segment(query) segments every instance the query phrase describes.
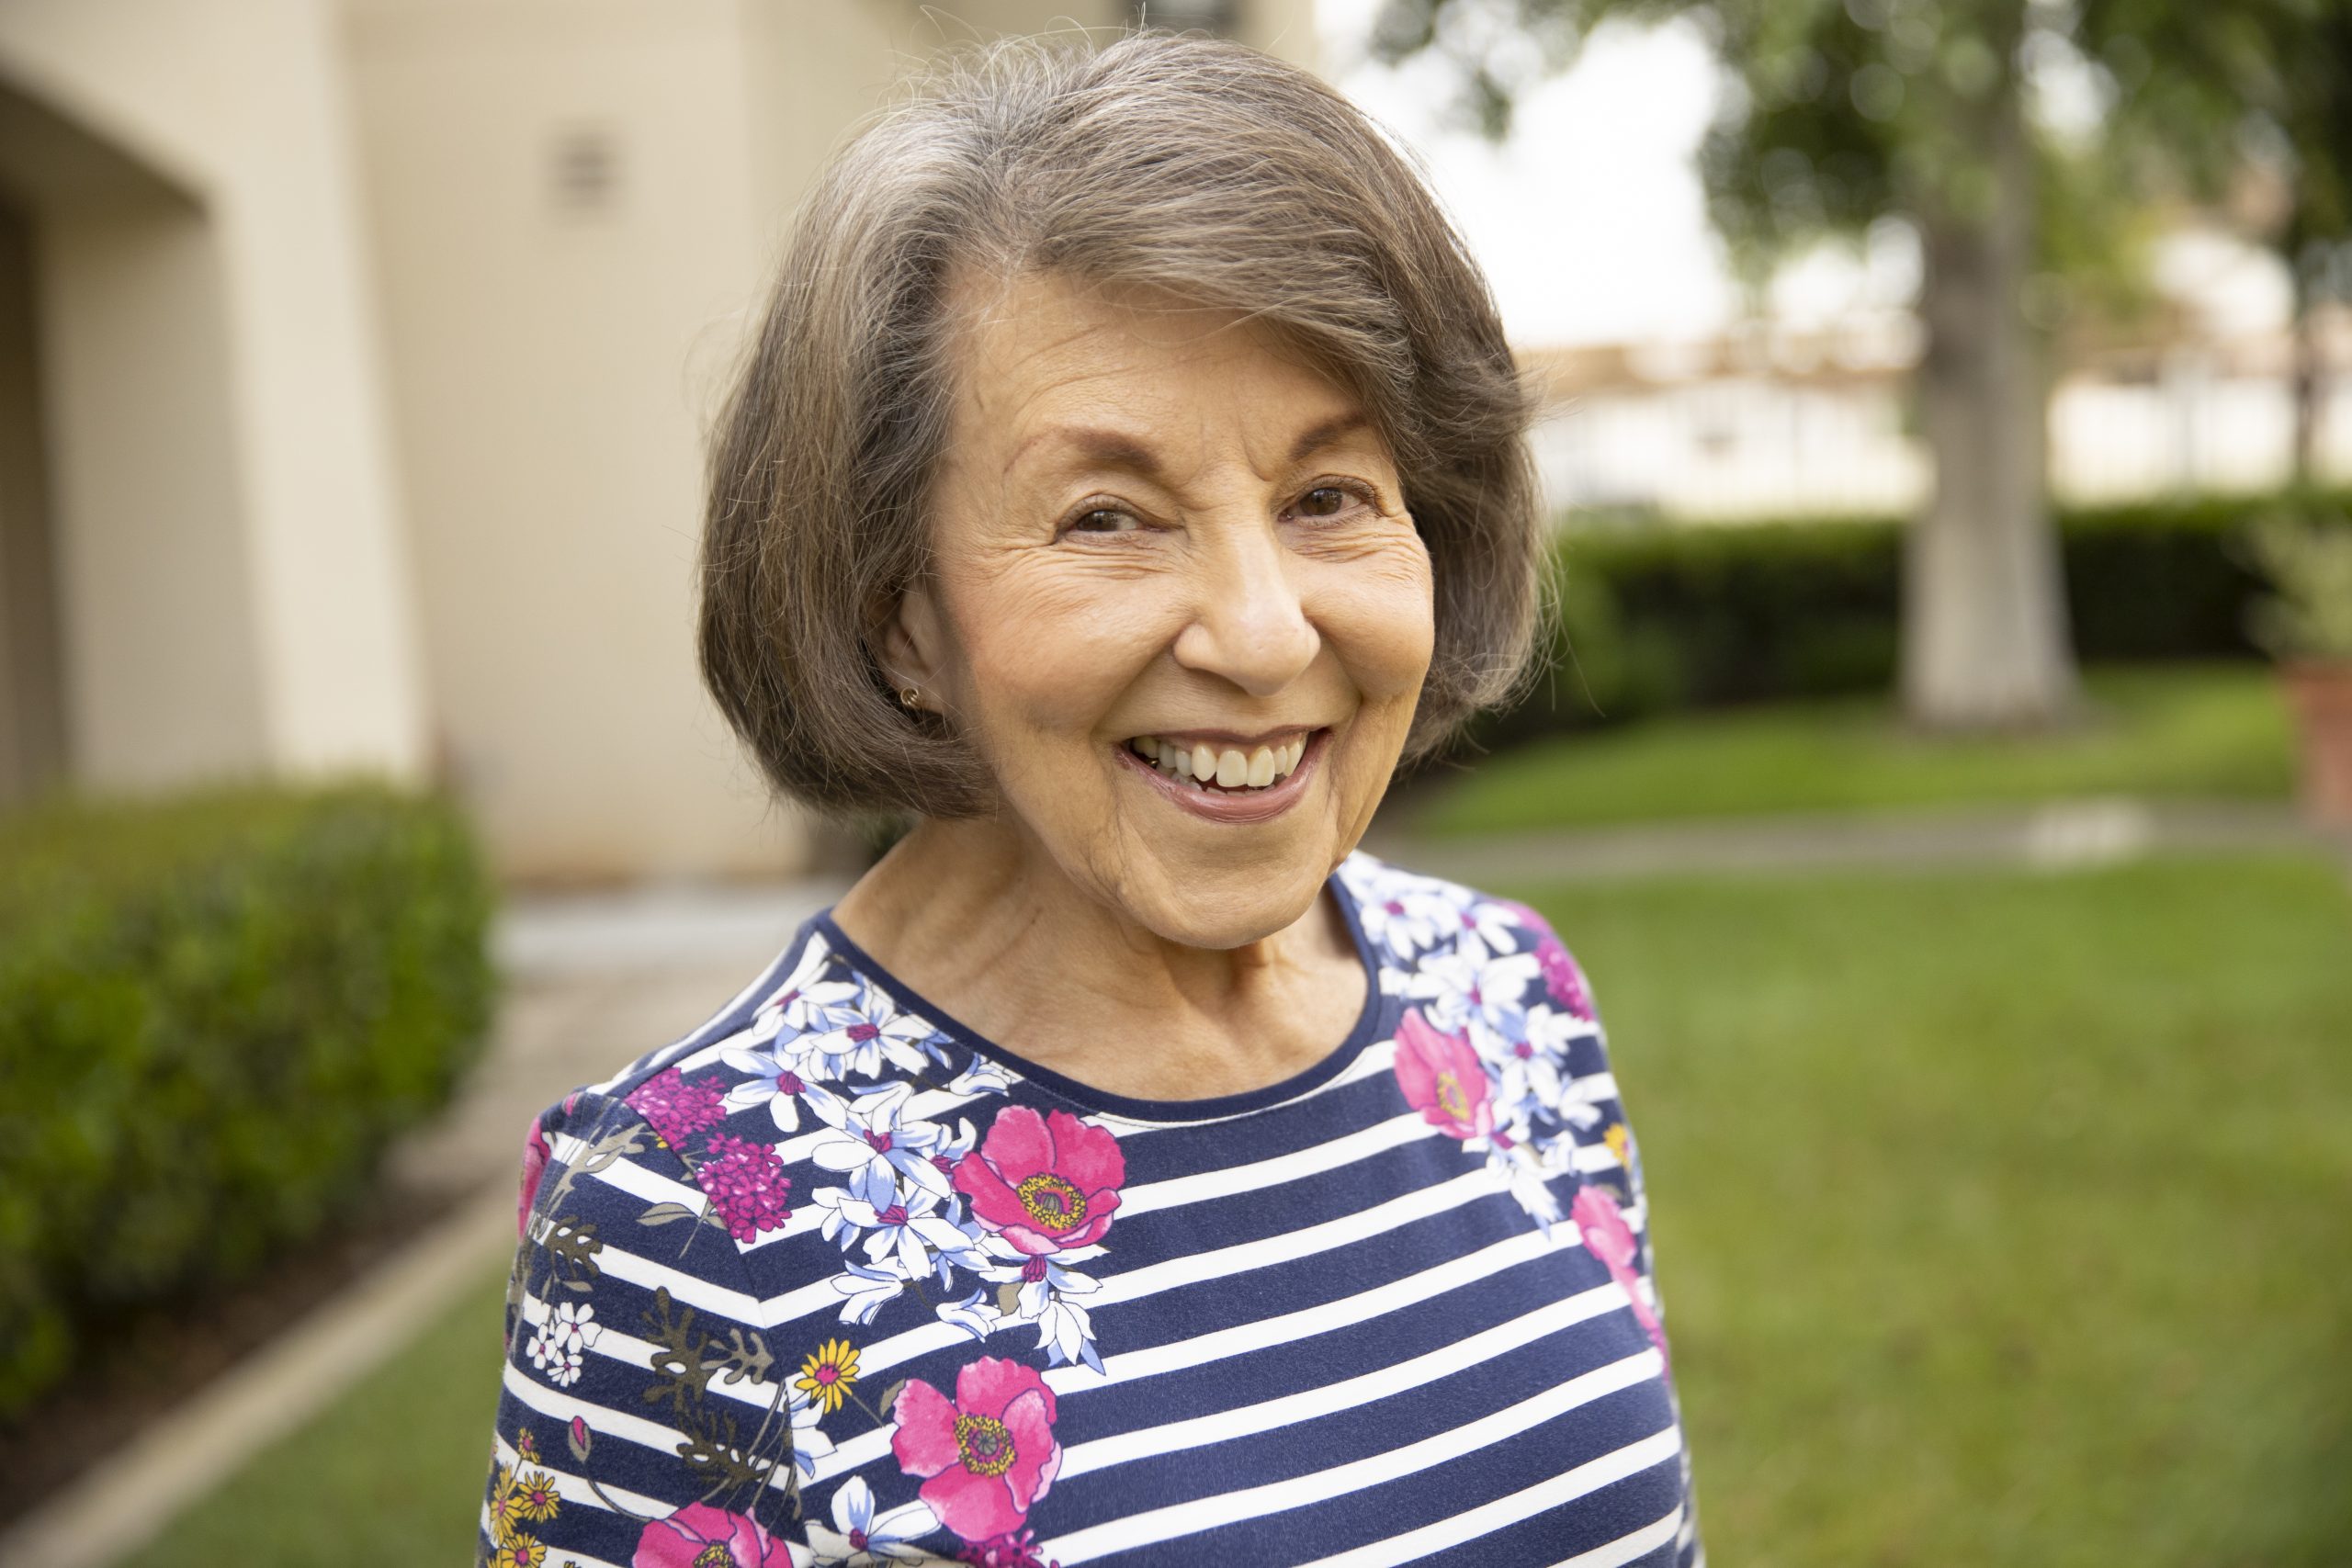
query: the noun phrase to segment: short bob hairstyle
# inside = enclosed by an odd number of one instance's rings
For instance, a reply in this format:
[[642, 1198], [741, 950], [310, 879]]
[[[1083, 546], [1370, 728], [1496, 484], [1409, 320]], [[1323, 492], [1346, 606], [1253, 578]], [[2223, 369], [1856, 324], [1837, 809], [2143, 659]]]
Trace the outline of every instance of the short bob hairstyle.
[[704, 679], [776, 790], [819, 810], [986, 815], [999, 798], [989, 768], [949, 720], [902, 707], [875, 654], [876, 633], [928, 567], [926, 500], [955, 405], [954, 323], [944, 307], [952, 270], [1043, 271], [1091, 285], [1148, 285], [1262, 323], [1366, 407], [1397, 464], [1406, 502], [1433, 564], [1435, 649], [1404, 753], [1426, 755], [1474, 711], [1511, 695], [1528, 661], [1540, 600], [1536, 487], [1523, 436], [1533, 407], [1482, 275], [1414, 169], [1360, 111], [1310, 73], [1238, 44], [1143, 29], [1098, 47], [1017, 39], [951, 59], [836, 154], [801, 210], [763, 323], [725, 409], [713, 454], [702, 556], [699, 641]]

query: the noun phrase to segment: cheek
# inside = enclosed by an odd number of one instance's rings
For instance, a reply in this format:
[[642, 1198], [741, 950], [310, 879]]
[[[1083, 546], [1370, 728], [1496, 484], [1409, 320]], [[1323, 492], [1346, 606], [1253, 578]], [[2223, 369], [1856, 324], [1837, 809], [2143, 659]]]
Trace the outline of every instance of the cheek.
[[1333, 570], [1324, 588], [1322, 613], [1317, 616], [1323, 635], [1347, 668], [1358, 691], [1369, 701], [1410, 700], [1418, 695], [1431, 660], [1435, 633], [1431, 572], [1427, 555], [1417, 540], [1384, 552], [1376, 559], [1359, 559]]
[[986, 582], [957, 605], [970, 666], [968, 696], [984, 735], [1031, 741], [1057, 737], [1090, 743], [1095, 725], [1142, 673], [1166, 636], [1153, 594], [1121, 591], [1119, 584], [1078, 580], [1080, 575], [1036, 571]]

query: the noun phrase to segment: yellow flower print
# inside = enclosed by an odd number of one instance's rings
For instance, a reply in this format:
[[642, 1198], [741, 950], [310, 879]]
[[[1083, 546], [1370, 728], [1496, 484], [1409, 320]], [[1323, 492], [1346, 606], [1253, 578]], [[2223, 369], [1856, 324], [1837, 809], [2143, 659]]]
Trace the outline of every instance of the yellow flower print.
[[560, 1500], [553, 1476], [543, 1471], [518, 1472], [514, 1483], [513, 1512], [521, 1518], [538, 1521], [553, 1518], [559, 1511]]
[[521, 1462], [536, 1465], [541, 1462], [537, 1448], [535, 1437], [527, 1429], [518, 1435], [515, 1446]]
[[495, 1543], [503, 1549], [517, 1533], [520, 1517], [514, 1475], [503, 1461], [495, 1467], [489, 1505], [492, 1537]]
[[545, 1556], [545, 1546], [530, 1536], [517, 1533], [507, 1540], [500, 1543], [491, 1561], [498, 1568], [542, 1568]]
[[1621, 1166], [1630, 1168], [1631, 1165], [1629, 1132], [1624, 1123], [1615, 1122], [1608, 1127], [1603, 1135], [1604, 1141]]
[[858, 1373], [857, 1351], [845, 1340], [825, 1341], [815, 1353], [808, 1357], [795, 1386], [808, 1394], [829, 1414], [839, 1409], [846, 1394], [855, 1384]]

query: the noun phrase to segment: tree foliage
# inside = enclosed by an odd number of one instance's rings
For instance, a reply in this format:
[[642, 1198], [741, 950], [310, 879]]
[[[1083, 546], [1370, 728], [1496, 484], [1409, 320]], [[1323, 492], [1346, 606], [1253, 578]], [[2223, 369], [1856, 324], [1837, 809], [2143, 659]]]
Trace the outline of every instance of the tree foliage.
[[1374, 53], [1390, 63], [1429, 51], [1453, 62], [1465, 116], [1491, 136], [1507, 132], [1515, 103], [1543, 76], [1566, 68], [1603, 23], [1647, 25], [1682, 17], [1702, 29], [1725, 70], [1725, 93], [1699, 157], [1711, 215], [1744, 278], [1755, 285], [1792, 254], [1825, 240], [1857, 240], [1881, 219], [1981, 218], [2004, 197], [1988, 151], [1985, 118], [2003, 92], [2021, 92], [2035, 107], [2040, 270], [2026, 312], [2038, 326], [2086, 317], [2133, 317], [2151, 304], [2142, 263], [2154, 204], [2217, 201], [2254, 149], [2274, 147], [2295, 172], [2301, 220], [2318, 233], [2345, 233], [2352, 138], [2352, 5], [2343, 0], [2083, 0], [2065, 5], [2024, 0], [1387, 0], [1375, 26]]

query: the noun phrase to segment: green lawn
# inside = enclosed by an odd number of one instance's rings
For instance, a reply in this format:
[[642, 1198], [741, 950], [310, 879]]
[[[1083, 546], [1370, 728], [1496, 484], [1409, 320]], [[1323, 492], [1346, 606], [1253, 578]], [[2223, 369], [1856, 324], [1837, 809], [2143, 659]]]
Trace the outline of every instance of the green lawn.
[[[2352, 1562], [2352, 903], [2341, 866], [2321, 859], [2235, 856], [2173, 860], [2065, 874], [1990, 872], [1678, 880], [1514, 890], [1543, 907], [1590, 970], [1648, 1171], [1664, 1292], [1713, 1561], [1739, 1567], [2312, 1568]], [[485, 1464], [498, 1354], [498, 1280], [488, 1279], [438, 1325], [306, 1431], [261, 1459], [138, 1562], [152, 1568], [464, 1562]]]
[[1738, 1565], [2319, 1566], [2352, 1562], [2352, 908], [2342, 867], [2324, 860], [2177, 860], [2056, 877], [2002, 874], [1679, 881], [1521, 891], [1545, 910], [1590, 971], [1649, 1176], [1660, 1271], [1712, 1558]]
[[1883, 698], [1846, 699], [1668, 716], [1611, 730], [1554, 738], [1476, 761], [1456, 777], [1431, 776], [1405, 805], [1413, 830], [1451, 835], [1576, 827], [1645, 819], [2024, 801], [2092, 795], [2288, 798], [2295, 773], [2289, 717], [2268, 668], [2253, 664], [2114, 667], [2088, 671], [2086, 685], [2101, 715], [2075, 734], [2025, 739], [1936, 739], [1904, 732]]
[[301, 1431], [254, 1459], [225, 1487], [187, 1513], [124, 1568], [405, 1568], [472, 1562], [481, 1496], [488, 1475], [501, 1360], [505, 1267], [503, 1263], [416, 1339]]

